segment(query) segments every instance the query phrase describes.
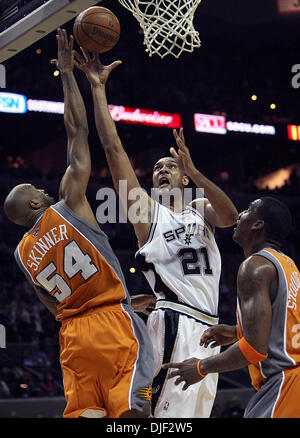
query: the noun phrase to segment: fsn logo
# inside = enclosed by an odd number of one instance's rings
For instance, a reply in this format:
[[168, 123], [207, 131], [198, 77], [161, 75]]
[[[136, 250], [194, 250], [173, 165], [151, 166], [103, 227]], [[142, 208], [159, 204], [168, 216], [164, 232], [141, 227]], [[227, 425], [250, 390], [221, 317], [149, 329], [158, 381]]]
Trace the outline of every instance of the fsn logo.
[[6, 330], [4, 325], [0, 324], [0, 348], [6, 348]]
[[4, 66], [5, 65], [0, 64], [0, 88], [6, 88], [6, 70]]

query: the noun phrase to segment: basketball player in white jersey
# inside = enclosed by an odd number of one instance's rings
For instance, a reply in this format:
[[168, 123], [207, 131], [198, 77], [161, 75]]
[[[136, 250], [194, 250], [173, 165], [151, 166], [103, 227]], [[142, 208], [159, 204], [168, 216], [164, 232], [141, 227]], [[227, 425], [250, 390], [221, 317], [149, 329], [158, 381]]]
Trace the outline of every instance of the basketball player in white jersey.
[[[175, 189], [182, 195], [190, 179], [199, 187], [203, 189], [207, 198], [198, 199], [185, 206], [184, 196], [175, 196], [168, 208], [151, 198], [141, 188], [127, 155], [124, 150], [108, 108], [105, 90], [105, 85], [111, 70], [122, 62], [117, 61], [110, 66], [102, 66], [97, 55], [92, 58], [82, 49], [83, 57], [80, 53], [75, 54], [77, 67], [85, 72], [90, 83], [93, 97], [96, 127], [108, 161], [115, 187], [133, 224], [140, 248], [136, 256], [141, 269], [145, 275], [157, 299], [156, 308], [148, 318], [147, 327], [154, 346], [155, 366], [155, 377], [153, 385], [152, 406], [153, 414], [155, 418], [209, 417], [215, 396], [217, 386], [218, 374], [213, 374], [184, 393], [171, 381], [166, 379], [167, 372], [161, 366], [163, 362], [183, 360], [196, 353], [203, 357], [207, 354], [207, 350], [199, 345], [199, 335], [210, 326], [218, 323], [218, 300], [221, 259], [214, 237], [214, 227], [230, 227], [236, 222], [238, 215], [234, 206], [225, 193], [195, 168], [184, 140], [182, 128], [179, 135], [174, 130], [174, 135], [178, 148], [178, 152], [171, 148], [171, 156], [160, 159], [154, 166], [153, 175], [153, 184], [163, 199], [167, 193]], [[136, 206], [136, 196], [132, 196], [134, 190], [138, 190], [139, 200], [138, 219], [133, 218], [132, 211]], [[127, 198], [123, 197], [118, 185], [120, 180], [127, 180]], [[217, 354], [216, 349], [210, 349], [211, 354]]]
[[293, 260], [281, 252], [282, 243], [291, 230], [292, 218], [289, 209], [276, 198], [264, 197], [251, 203], [248, 209], [240, 214], [232, 239], [242, 246], [246, 259], [240, 266], [237, 277], [238, 298], [237, 313], [237, 326], [219, 325], [207, 329], [202, 335], [200, 343], [205, 346], [217, 346], [232, 345], [219, 355], [202, 359], [194, 356], [180, 363], [164, 364], [163, 368], [178, 368], [169, 374], [170, 379], [183, 386], [184, 390], [209, 377], [210, 373], [231, 371], [248, 366], [252, 384], [257, 391], [250, 400], [244, 414], [244, 418], [300, 418], [299, 396], [300, 392], [300, 356], [299, 352], [300, 306], [300, 273]]

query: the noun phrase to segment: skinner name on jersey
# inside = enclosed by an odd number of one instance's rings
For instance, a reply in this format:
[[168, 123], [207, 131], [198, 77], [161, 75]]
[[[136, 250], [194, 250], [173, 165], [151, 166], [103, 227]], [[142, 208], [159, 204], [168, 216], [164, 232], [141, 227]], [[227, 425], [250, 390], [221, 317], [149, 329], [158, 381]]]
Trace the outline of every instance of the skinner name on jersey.
[[37, 240], [30, 252], [29, 257], [27, 261], [27, 266], [35, 271], [37, 271], [40, 264], [47, 252], [56, 245], [63, 240], [70, 240], [68, 239], [66, 226], [63, 224], [53, 228]]

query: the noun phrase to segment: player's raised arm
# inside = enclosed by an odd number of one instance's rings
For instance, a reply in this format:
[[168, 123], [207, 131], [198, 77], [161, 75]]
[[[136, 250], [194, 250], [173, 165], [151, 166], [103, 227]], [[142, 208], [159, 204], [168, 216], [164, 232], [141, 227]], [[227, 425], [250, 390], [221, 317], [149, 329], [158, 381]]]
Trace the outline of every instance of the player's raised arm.
[[[97, 54], [91, 58], [87, 52], [81, 48], [82, 54], [75, 52], [75, 65], [85, 73], [91, 85], [94, 107], [95, 121], [98, 134], [106, 155], [116, 191], [121, 195], [119, 188], [119, 181], [125, 181], [127, 188], [126, 199], [120, 197], [127, 215], [133, 224], [138, 241], [142, 245], [147, 241], [151, 225], [151, 213], [152, 201], [145, 191], [141, 189], [140, 185], [131, 164], [118, 135], [116, 127], [109, 110], [107, 101], [105, 88], [107, 80], [112, 70], [122, 63], [118, 60], [108, 66], [102, 65]], [[138, 189], [138, 196], [140, 196], [140, 203], [141, 207], [134, 221], [129, 213], [130, 207], [136, 202], [138, 198], [130, 199], [129, 193], [134, 194], [133, 189]]]
[[78, 212], [85, 200], [86, 188], [90, 177], [91, 163], [88, 141], [88, 125], [85, 106], [73, 73], [74, 64], [73, 47], [73, 36], [70, 36], [69, 41], [65, 30], [57, 29], [58, 58], [50, 62], [55, 64], [60, 71], [63, 87], [65, 109], [64, 114], [64, 121], [68, 139], [68, 148], [67, 152], [68, 156], [68, 167], [62, 180], [60, 188], [60, 198], [63, 198], [69, 207]]
[[171, 154], [176, 160], [178, 165], [183, 169], [186, 174], [195, 184], [199, 188], [204, 189], [204, 193], [207, 199], [193, 200], [193, 206], [203, 211], [208, 222], [212, 225], [218, 227], [229, 227], [235, 224], [238, 218], [238, 213], [234, 205], [227, 195], [215, 184], [203, 175], [195, 166], [191, 158], [189, 150], [186, 146], [182, 127], [178, 134], [176, 130], [173, 131], [178, 149], [178, 152], [173, 148], [170, 149]]

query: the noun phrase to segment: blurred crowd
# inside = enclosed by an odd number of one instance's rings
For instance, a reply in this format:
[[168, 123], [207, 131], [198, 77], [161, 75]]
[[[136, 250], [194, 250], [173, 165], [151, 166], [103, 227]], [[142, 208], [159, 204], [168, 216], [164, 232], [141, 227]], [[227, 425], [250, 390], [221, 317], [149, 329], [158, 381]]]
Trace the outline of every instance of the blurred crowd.
[[[24, 398], [42, 396], [57, 396], [63, 394], [62, 381], [58, 358], [58, 334], [59, 326], [51, 314], [40, 302], [28, 282], [21, 279], [16, 280], [13, 274], [0, 284], [0, 322], [5, 328], [6, 348], [0, 350], [0, 398]], [[7, 263], [11, 266], [12, 259], [8, 258]], [[3, 275], [3, 263], [0, 270]]]
[[[266, 185], [264, 189], [260, 189], [253, 177], [247, 178], [243, 181], [237, 179], [234, 171], [230, 171], [225, 169], [215, 174], [211, 179], [228, 194], [235, 193], [239, 193], [263, 195], [287, 195], [295, 196], [299, 194], [300, 188], [300, 167], [295, 166], [291, 171], [289, 176], [281, 185], [271, 189]], [[41, 184], [45, 181], [55, 181], [59, 183], [61, 175], [54, 172], [45, 176], [41, 170], [31, 165], [21, 156], [16, 156], [8, 155], [4, 157], [0, 167], [1, 175], [24, 180], [32, 178], [41, 180]], [[90, 180], [90, 184], [101, 186], [112, 186], [112, 180], [109, 168], [105, 162], [101, 161], [98, 163], [93, 162]], [[153, 166], [139, 160], [133, 157], [129, 157], [140, 183], [142, 187], [148, 189], [152, 187], [152, 180]], [[260, 164], [260, 173], [262, 177], [267, 173], [266, 164]]]

